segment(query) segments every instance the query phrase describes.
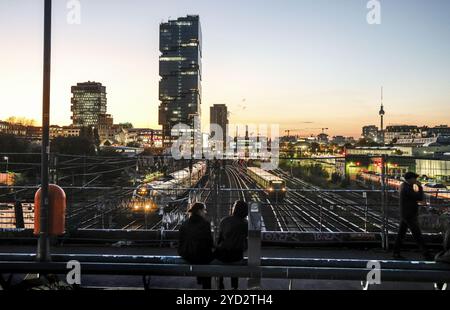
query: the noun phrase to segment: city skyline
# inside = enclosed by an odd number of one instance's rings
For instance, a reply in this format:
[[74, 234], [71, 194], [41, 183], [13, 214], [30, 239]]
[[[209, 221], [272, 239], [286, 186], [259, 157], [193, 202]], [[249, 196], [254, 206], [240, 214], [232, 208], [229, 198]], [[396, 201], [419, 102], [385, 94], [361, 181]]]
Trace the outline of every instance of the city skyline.
[[[449, 37], [450, 29], [446, 22], [450, 4], [444, 1], [436, 1], [431, 8], [421, 1], [398, 1], [394, 3], [382, 3], [383, 18], [381, 25], [369, 25], [366, 21], [366, 1], [354, 1], [341, 5], [320, 1], [284, 1], [261, 6], [255, 1], [248, 1], [240, 5], [241, 10], [232, 10], [238, 2], [209, 4], [205, 1], [184, 4], [178, 0], [170, 4], [156, 2], [150, 3], [135, 0], [128, 4], [118, 1], [96, 1], [82, 2], [82, 21], [80, 25], [67, 25], [65, 1], [55, 1], [54, 15], [52, 79], [52, 123], [64, 125], [70, 124], [70, 86], [90, 80], [99, 82], [108, 88], [108, 110], [118, 122], [131, 122], [137, 127], [158, 127], [158, 95], [159, 25], [166, 20], [193, 14], [200, 15], [203, 31], [203, 128], [207, 128], [209, 123], [207, 109], [214, 104], [226, 103], [231, 112], [230, 123], [276, 123], [281, 125], [281, 130], [305, 127], [328, 127], [331, 135], [359, 136], [363, 125], [378, 124], [379, 89], [382, 84], [385, 89], [386, 124], [426, 124], [430, 126], [449, 123], [450, 111], [447, 107], [450, 96], [449, 60], [450, 44], [441, 38]], [[39, 120], [41, 115], [42, 35], [42, 4], [31, 1], [7, 1], [0, 3], [0, 33], [7, 49], [1, 50], [0, 65], [3, 71], [0, 83], [1, 120], [11, 116], [23, 116]], [[321, 131], [305, 129], [304, 135]], [[307, 121], [314, 124], [301, 125]]]

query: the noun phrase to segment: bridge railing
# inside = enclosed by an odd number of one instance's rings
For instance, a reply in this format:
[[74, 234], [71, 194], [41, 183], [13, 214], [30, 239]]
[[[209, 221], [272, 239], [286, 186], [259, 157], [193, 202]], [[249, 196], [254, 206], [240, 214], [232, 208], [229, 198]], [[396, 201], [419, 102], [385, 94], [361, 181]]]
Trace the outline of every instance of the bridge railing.
[[[0, 274], [11, 273], [25, 274], [30, 273], [66, 275], [69, 271], [67, 262], [77, 260], [80, 264], [82, 275], [126, 275], [143, 276], [145, 280], [149, 276], [191, 277], [198, 276], [218, 277], [222, 276], [227, 277], [231, 276], [252, 279], [284, 279], [288, 280], [297, 279], [334, 280], [361, 281], [363, 288], [367, 289], [368, 274], [374, 270], [369, 266], [372, 261], [364, 260], [338, 259], [318, 259], [261, 258], [261, 266], [255, 267], [249, 266], [247, 261], [234, 265], [227, 265], [215, 263], [208, 265], [192, 265], [178, 257], [114, 256], [114, 262], [101, 255], [93, 255], [86, 257], [79, 255], [52, 256], [53, 261], [42, 263], [33, 261], [32, 254], [26, 257], [10, 254], [6, 257], [0, 256]], [[398, 262], [394, 261], [379, 261], [380, 267], [379, 272], [381, 283], [392, 282], [402, 282], [435, 283], [436, 288], [446, 287], [445, 283], [450, 283], [450, 269], [448, 264], [411, 261]], [[0, 283], [4, 289], [11, 289], [6, 280], [0, 278]], [[261, 288], [258, 282], [255, 287], [250, 281], [247, 288]], [[151, 288], [151, 281], [143, 281], [146, 289]]]
[[[277, 197], [270, 197], [266, 191], [258, 188], [211, 188], [207, 186], [202, 188], [178, 188], [179, 197], [170, 199], [170, 193], [162, 189], [155, 189], [166, 198], [155, 200], [151, 197], [144, 199], [133, 198], [134, 187], [90, 188], [65, 188], [68, 198], [66, 224], [68, 235], [79, 235], [89, 231], [102, 231], [108, 232], [119, 230], [135, 232], [144, 231], [157, 231], [164, 236], [177, 231], [185, 218], [188, 202], [199, 201], [206, 203], [214, 231], [217, 232], [221, 219], [229, 214], [235, 200], [256, 201], [261, 204], [262, 220], [262, 231], [266, 233], [267, 238], [282, 238], [295, 236], [301, 240], [307, 238], [325, 241], [341, 236], [340, 240], [352, 240], [347, 236], [364, 236], [368, 240], [378, 240], [380, 235], [384, 238], [391, 238], [397, 231], [399, 223], [398, 195], [396, 190], [363, 190], [288, 188], [284, 199]], [[424, 234], [440, 234], [448, 227], [450, 216], [450, 201], [439, 197], [429, 191], [420, 209], [420, 221]], [[4, 204], [0, 211], [4, 216], [0, 218], [0, 229], [12, 229], [19, 228], [15, 216], [14, 204]], [[23, 204], [25, 228], [32, 229], [33, 219], [33, 211], [32, 204]], [[122, 234], [126, 237], [132, 234]]]
[[368, 289], [370, 274], [374, 272], [373, 265], [380, 281], [391, 282], [422, 282], [435, 283], [435, 287], [444, 288], [444, 284], [450, 281], [450, 265], [441, 263], [431, 262], [395, 261], [383, 260], [378, 261], [354, 259], [290, 258], [266, 258], [261, 256], [261, 204], [257, 202], [252, 202], [249, 207], [248, 238], [248, 257], [240, 262], [228, 265], [215, 261], [208, 265], [193, 265], [179, 257], [171, 256], [121, 255], [81, 254], [54, 254], [50, 256], [50, 261], [38, 262], [36, 254], [26, 253], [12, 253], [0, 254], [0, 285], [5, 289], [14, 288], [1, 275], [14, 273], [64, 274], [69, 272], [68, 262], [79, 262], [79, 272], [83, 275], [126, 275], [143, 276], [144, 288], [149, 289], [151, 284], [147, 276], [167, 276], [188, 277], [192, 276], [213, 277], [227, 276], [248, 278], [248, 289], [262, 289], [261, 278], [277, 279], [356, 280], [361, 281], [363, 288]]

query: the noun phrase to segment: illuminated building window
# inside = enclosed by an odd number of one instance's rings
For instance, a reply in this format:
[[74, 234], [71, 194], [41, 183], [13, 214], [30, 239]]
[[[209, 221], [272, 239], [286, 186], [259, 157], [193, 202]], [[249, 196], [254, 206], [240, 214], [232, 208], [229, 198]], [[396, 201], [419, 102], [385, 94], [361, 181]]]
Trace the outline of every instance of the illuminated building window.
[[174, 56], [176, 57], [160, 57], [160, 61], [183, 61], [187, 59], [184, 57]]

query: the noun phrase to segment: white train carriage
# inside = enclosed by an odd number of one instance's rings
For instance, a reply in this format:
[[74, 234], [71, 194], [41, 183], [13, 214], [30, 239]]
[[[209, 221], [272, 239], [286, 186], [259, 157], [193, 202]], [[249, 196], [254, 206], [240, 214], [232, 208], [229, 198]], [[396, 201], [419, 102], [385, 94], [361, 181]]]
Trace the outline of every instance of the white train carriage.
[[[422, 185], [426, 196], [433, 196], [437, 198], [450, 199], [450, 194], [447, 187], [445, 185], [437, 183], [427, 183]], [[360, 174], [361, 178], [366, 181], [377, 184], [381, 184], [381, 177], [379, 174], [367, 173], [364, 172]], [[388, 188], [398, 190], [402, 182], [401, 180], [397, 179], [390, 178], [386, 178], [386, 183]]]
[[157, 209], [162, 201], [168, 202], [177, 200], [186, 194], [190, 188], [195, 187], [205, 174], [206, 172], [206, 162], [198, 162], [192, 166], [192, 171], [187, 168], [172, 173], [166, 177], [150, 183], [139, 185], [133, 194], [134, 203], [133, 206], [134, 211], [147, 210], [152, 210]]

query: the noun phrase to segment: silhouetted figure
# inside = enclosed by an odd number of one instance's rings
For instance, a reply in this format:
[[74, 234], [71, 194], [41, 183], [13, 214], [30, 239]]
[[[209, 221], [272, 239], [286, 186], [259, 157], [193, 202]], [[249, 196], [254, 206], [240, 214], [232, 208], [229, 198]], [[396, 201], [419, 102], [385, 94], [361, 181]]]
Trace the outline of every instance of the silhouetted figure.
[[[248, 222], [246, 218], [248, 214], [248, 206], [246, 202], [242, 201], [236, 201], [232, 210], [232, 215], [225, 218], [221, 221], [219, 229], [219, 237], [215, 255], [217, 259], [224, 263], [235, 263], [241, 261], [243, 258], [244, 252], [247, 248]], [[231, 285], [233, 289], [238, 289], [239, 278], [231, 278]], [[223, 276], [220, 279], [220, 289], [224, 289]]]
[[[195, 203], [188, 209], [188, 218], [182, 225], [179, 231], [179, 245], [178, 254], [191, 264], [209, 264], [214, 259], [213, 254], [213, 239], [211, 231], [211, 226], [209, 222], [206, 218], [206, 206], [202, 203]], [[203, 289], [211, 289], [211, 277], [197, 277], [198, 284], [202, 284]]]
[[[431, 256], [428, 252], [418, 223], [419, 207], [418, 202], [423, 200], [424, 196], [422, 184], [417, 179], [418, 175], [412, 172], [407, 172], [404, 177], [405, 181], [400, 186], [399, 192], [400, 206], [400, 216], [401, 220], [399, 229], [394, 248], [394, 258], [399, 259], [403, 259], [400, 253], [403, 240], [405, 238], [408, 228], [409, 228], [425, 259], [430, 261]], [[416, 184], [418, 191], [413, 190]]]

